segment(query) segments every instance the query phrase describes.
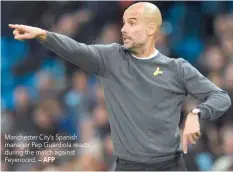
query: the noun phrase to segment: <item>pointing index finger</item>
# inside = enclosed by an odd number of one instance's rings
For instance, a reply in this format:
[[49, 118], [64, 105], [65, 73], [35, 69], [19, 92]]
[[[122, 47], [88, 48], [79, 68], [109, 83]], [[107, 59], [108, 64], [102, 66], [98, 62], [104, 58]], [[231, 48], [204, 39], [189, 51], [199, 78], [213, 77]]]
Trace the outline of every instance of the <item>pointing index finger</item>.
[[17, 26], [13, 24], [12, 24], [7, 25], [11, 28], [17, 28]]
[[23, 26], [22, 25], [14, 24], [10, 24], [8, 25], [10, 28], [17, 29], [22, 29]]

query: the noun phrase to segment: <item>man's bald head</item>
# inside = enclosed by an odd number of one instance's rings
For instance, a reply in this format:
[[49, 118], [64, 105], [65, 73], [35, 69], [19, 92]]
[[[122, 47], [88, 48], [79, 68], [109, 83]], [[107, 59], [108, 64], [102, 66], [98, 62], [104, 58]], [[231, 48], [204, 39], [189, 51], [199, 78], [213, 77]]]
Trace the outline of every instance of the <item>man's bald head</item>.
[[124, 46], [132, 51], [136, 51], [136, 49], [140, 49], [140, 47], [147, 45], [151, 46], [150, 47], [154, 46], [158, 32], [162, 23], [162, 19], [160, 11], [157, 7], [157, 6], [151, 3], [147, 2], [140, 2], [132, 5], [124, 12], [123, 18], [123, 22], [124, 24], [121, 30], [123, 36]]
[[130, 6], [125, 12], [137, 13], [142, 15], [146, 22], [151, 23], [156, 23], [157, 28], [159, 28], [162, 24], [162, 18], [161, 13], [157, 6], [151, 3], [147, 2], [139, 2]]

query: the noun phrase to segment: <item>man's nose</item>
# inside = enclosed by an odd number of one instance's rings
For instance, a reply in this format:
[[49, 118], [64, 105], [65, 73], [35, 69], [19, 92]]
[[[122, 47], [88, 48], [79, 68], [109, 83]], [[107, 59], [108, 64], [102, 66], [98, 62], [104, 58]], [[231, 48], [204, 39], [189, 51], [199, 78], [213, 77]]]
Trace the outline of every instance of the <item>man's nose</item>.
[[125, 24], [121, 29], [121, 33], [126, 33], [126, 29]]

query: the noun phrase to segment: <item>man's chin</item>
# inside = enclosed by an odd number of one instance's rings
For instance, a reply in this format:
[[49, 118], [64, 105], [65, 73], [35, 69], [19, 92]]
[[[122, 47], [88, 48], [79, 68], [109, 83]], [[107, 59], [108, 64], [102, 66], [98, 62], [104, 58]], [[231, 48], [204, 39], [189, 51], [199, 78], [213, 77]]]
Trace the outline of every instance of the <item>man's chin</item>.
[[131, 45], [127, 44], [123, 44], [125, 49], [129, 50], [133, 47]]

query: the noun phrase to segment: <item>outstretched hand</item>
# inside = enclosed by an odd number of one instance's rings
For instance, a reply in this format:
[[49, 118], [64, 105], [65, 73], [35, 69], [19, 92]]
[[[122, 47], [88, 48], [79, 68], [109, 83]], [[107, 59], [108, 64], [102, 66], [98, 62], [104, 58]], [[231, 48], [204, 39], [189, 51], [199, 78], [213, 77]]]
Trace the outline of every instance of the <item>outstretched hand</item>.
[[14, 38], [18, 40], [22, 40], [38, 38], [42, 40], [45, 40], [46, 38], [46, 31], [36, 27], [27, 26], [27, 25], [10, 24], [9, 25], [10, 28], [14, 29], [13, 32]]
[[196, 144], [196, 142], [199, 138], [201, 136], [200, 129], [199, 119], [198, 115], [197, 115], [190, 113], [189, 113], [186, 119], [185, 124], [182, 135], [182, 140], [183, 152], [186, 153], [187, 153], [187, 148], [189, 144]]

